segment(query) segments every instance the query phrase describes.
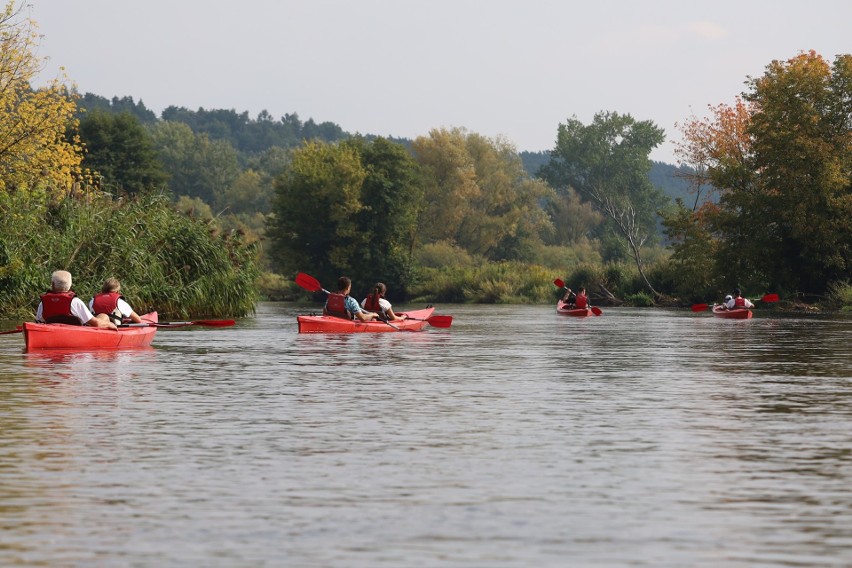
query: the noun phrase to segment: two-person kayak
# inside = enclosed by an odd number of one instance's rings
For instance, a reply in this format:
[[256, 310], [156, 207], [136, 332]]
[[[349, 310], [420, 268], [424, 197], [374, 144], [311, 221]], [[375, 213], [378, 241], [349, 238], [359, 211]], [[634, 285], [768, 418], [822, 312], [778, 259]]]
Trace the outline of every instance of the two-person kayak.
[[726, 319], [749, 319], [753, 317], [753, 314], [751, 310], [747, 308], [737, 308], [729, 309], [723, 305], [714, 305], [712, 308], [712, 312], [715, 317]]
[[[116, 330], [86, 326], [80, 326], [55, 323], [51, 324], [28, 322], [22, 324], [26, 350], [41, 349], [104, 349], [130, 347], [142, 347], [149, 346], [153, 340], [157, 330], [156, 326], [135, 325], [126, 327], [120, 327]], [[157, 311], [140, 316], [146, 323], [158, 323]]]
[[344, 319], [339, 317], [322, 315], [297, 315], [299, 333], [348, 333], [373, 332], [420, 331], [428, 324], [438, 327], [448, 327], [451, 322], [451, 316], [432, 316], [435, 308], [429, 307], [425, 309], [409, 311], [398, 314], [408, 316], [403, 320], [388, 322], [377, 320], [367, 322]]

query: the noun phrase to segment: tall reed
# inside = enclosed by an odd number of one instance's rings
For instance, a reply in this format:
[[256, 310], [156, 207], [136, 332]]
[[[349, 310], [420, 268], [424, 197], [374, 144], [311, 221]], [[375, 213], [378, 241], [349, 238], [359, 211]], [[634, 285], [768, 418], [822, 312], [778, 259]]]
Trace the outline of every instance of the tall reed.
[[242, 316], [253, 313], [257, 296], [257, 244], [247, 244], [239, 232], [220, 233], [213, 221], [195, 219], [175, 210], [166, 197], [152, 194], [130, 199], [114, 199], [108, 196], [67, 199], [57, 203], [39, 201], [13, 194], [0, 195], [0, 315], [9, 318], [32, 318], [40, 295], [49, 287], [51, 271], [64, 268], [72, 273], [76, 293], [87, 301], [109, 276], [122, 281], [122, 292], [139, 314], [152, 309], [169, 318]]

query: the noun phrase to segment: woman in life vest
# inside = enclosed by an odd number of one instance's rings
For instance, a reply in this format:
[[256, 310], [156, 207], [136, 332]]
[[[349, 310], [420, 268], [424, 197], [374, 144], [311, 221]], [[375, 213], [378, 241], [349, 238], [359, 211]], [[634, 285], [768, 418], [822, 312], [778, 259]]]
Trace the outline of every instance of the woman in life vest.
[[104, 314], [108, 316], [110, 320], [117, 324], [123, 323], [127, 320], [136, 323], [141, 323], [142, 319], [131, 307], [120, 293], [121, 287], [119, 280], [114, 278], [107, 278], [104, 283], [101, 292], [97, 294], [90, 300], [89, 305], [90, 310], [96, 315]]
[[402, 321], [407, 317], [396, 315], [393, 310], [391, 303], [385, 297], [387, 288], [384, 283], [380, 282], [375, 285], [373, 291], [362, 302], [362, 307], [367, 310], [378, 313], [380, 318], [386, 321]]
[[345, 276], [341, 276], [338, 280], [338, 291], [335, 293], [329, 293], [323, 310], [323, 314], [348, 319], [353, 319], [357, 318], [361, 321], [372, 321], [378, 318], [378, 314], [373, 312], [363, 310], [358, 304], [356, 300], [349, 295], [351, 290], [351, 279]]
[[100, 316], [93, 316], [82, 300], [77, 297], [75, 293], [71, 291], [72, 279], [70, 272], [59, 270], [51, 274], [51, 290], [41, 296], [41, 301], [38, 306], [36, 314], [36, 321], [47, 323], [61, 323], [73, 325], [86, 325], [101, 328], [117, 329], [116, 325], [112, 323], [106, 315]]

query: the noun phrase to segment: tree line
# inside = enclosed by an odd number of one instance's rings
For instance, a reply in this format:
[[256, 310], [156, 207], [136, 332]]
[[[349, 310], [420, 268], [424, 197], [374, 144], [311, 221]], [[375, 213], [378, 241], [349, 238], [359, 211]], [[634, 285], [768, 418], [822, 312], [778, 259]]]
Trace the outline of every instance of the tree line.
[[[849, 55], [838, 56], [833, 66], [813, 52], [784, 61], [773, 61], [733, 106], [710, 107], [711, 119], [690, 119], [683, 124], [682, 168], [652, 162], [648, 155], [664, 140], [665, 132], [652, 122], [614, 111], [600, 111], [588, 125], [573, 117], [556, 126], [557, 142], [547, 153], [521, 153], [506, 139], [485, 137], [462, 128], [435, 129], [410, 141], [347, 133], [335, 124], [301, 120], [295, 112], [276, 119], [263, 110], [255, 119], [244, 112], [168, 107], [159, 117], [131, 97], [107, 99], [90, 93], [78, 95], [60, 79], [43, 89], [18, 89], [21, 99], [7, 102], [4, 119], [7, 135], [42, 146], [0, 149], [0, 191], [49, 199], [110, 199], [117, 206], [155, 194], [168, 199], [174, 210], [213, 228], [211, 234], [241, 234], [240, 245], [254, 249], [261, 291], [269, 297], [293, 295], [292, 276], [302, 270], [331, 283], [344, 272], [366, 289], [378, 279], [387, 282], [396, 298], [442, 301], [550, 301], [558, 293], [551, 284], [555, 275], [611, 301], [648, 304], [712, 297], [733, 287], [786, 293], [823, 295], [848, 289], [850, 236]], [[9, 3], [3, 53], [32, 58], [32, 45], [22, 45]], [[48, 136], [14, 130], [35, 123], [49, 126]], [[23, 110], [42, 113], [44, 120], [19, 119]], [[14, 69], [37, 69], [35, 60]], [[33, 73], [16, 78], [27, 86]]]

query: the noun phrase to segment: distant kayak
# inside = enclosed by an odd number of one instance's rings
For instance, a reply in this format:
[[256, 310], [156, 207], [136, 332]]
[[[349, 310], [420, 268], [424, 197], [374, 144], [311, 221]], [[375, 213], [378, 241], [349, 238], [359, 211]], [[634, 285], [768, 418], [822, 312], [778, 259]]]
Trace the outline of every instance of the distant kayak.
[[740, 308], [728, 309], [721, 305], [713, 305], [712, 311], [715, 317], [726, 319], [750, 319], [753, 315], [751, 310], [746, 308]]
[[[158, 327], [121, 327], [117, 330], [55, 323], [51, 324], [28, 322], [23, 322], [23, 328], [26, 350], [41, 349], [103, 349], [127, 347], [139, 347], [150, 346]], [[144, 322], [158, 323], [158, 312], [152, 312], [141, 316]]]
[[298, 329], [299, 333], [349, 333], [372, 332], [419, 331], [428, 324], [428, 320], [434, 311], [433, 307], [423, 309], [404, 312], [398, 315], [406, 315], [411, 319], [389, 322], [385, 322], [378, 320], [367, 322], [363, 322], [359, 320], [349, 320], [333, 316], [317, 315], [297, 315]]
[[593, 311], [590, 307], [582, 308], [575, 308], [568, 304], [566, 304], [560, 299], [557, 304], [557, 313], [568, 316], [579, 317], [585, 317], [593, 315]]

